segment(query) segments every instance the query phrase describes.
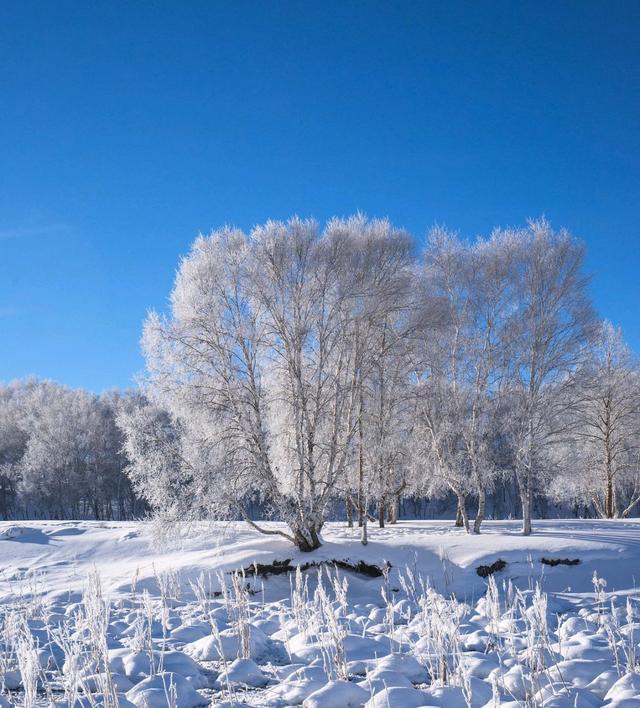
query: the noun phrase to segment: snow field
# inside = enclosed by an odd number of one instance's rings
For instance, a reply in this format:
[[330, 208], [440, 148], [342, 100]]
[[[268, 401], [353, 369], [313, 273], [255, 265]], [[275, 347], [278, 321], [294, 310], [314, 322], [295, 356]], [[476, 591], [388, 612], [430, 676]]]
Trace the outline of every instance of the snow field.
[[[510, 534], [508, 525], [499, 525], [478, 540], [447, 531], [445, 524], [407, 523], [372, 536], [366, 549], [350, 541], [349, 530], [330, 525], [317, 558], [388, 560], [393, 566], [381, 579], [364, 578], [324, 565], [309, 571], [262, 579], [229, 570], [250, 566], [250, 552], [264, 560], [296, 556], [287, 545], [263, 539], [239, 527], [229, 527], [215, 553], [205, 551], [202, 539], [186, 540], [180, 550], [153, 551], [145, 539], [145, 529], [128, 524], [32, 522], [0, 525], [2, 576], [0, 587], [0, 706], [123, 706], [188, 708], [199, 705], [318, 708], [412, 706], [640, 706], [640, 595], [633, 586], [638, 564], [637, 523], [556, 522], [541, 525], [540, 535], [525, 539]], [[582, 558], [580, 566], [541, 568], [535, 561], [542, 552]], [[474, 573], [476, 565], [496, 559], [497, 554], [509, 562], [504, 572], [483, 580]], [[610, 579], [592, 572], [591, 564], [609, 565], [612, 554], [618, 561]], [[113, 567], [118, 554], [123, 562], [119, 568]]]

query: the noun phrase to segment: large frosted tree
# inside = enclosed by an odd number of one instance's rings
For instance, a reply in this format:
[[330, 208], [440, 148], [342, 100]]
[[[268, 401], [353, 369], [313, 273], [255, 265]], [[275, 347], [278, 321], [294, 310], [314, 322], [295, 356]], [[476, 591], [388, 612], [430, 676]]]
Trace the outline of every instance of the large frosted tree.
[[[329, 507], [347, 467], [358, 425], [359, 387], [367, 362], [367, 348], [358, 324], [380, 321], [396, 307], [398, 290], [407, 279], [411, 261], [411, 239], [385, 221], [369, 221], [360, 216], [330, 222], [321, 234], [313, 221], [269, 222], [248, 234], [228, 228], [198, 239], [180, 266], [171, 298], [171, 313], [166, 318], [153, 313], [146, 323], [143, 341], [149, 375], [148, 390], [150, 397], [169, 412], [181, 431], [181, 460], [191, 471], [190, 482], [208, 480], [200, 492], [209, 496], [211, 510], [218, 514], [239, 514], [260, 531], [284, 536], [306, 551], [320, 546], [320, 533]], [[249, 505], [259, 495], [288, 526], [288, 530], [261, 527], [250, 516]], [[133, 461], [133, 466], [145, 467], [151, 458], [146, 447]]]

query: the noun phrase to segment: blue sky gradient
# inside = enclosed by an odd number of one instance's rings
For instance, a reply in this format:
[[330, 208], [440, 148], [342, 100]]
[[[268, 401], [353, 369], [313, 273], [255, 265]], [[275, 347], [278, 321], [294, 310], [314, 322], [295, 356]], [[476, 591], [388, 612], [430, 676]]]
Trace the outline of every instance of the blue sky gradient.
[[602, 315], [623, 326], [629, 342], [640, 351], [639, 279], [640, 265], [640, 2], [446, 2], [62, 2], [9, 2], [0, 4], [0, 381], [32, 374], [99, 391], [114, 386], [128, 386], [142, 366], [138, 340], [146, 310], [165, 307], [178, 261], [197, 233], [229, 222], [246, 228], [272, 217], [346, 215], [360, 209], [371, 216], [388, 216], [420, 237], [436, 222], [470, 236], [542, 215], [587, 241], [595, 304]]

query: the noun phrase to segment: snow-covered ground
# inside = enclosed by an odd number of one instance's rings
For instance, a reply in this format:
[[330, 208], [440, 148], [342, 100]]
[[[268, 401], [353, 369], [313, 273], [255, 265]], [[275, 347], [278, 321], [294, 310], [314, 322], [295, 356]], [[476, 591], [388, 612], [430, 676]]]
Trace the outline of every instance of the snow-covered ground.
[[[640, 521], [553, 521], [536, 523], [534, 536], [522, 538], [516, 522], [487, 522], [483, 535], [470, 537], [445, 522], [402, 522], [382, 530], [371, 527], [366, 548], [359, 543], [359, 530], [332, 523], [325, 528], [323, 548], [311, 554], [297, 553], [285, 539], [260, 535], [241, 523], [203, 524], [180, 534], [167, 528], [158, 543], [157, 527], [137, 523], [37, 521], [0, 524], [0, 684], [5, 683], [0, 704], [35, 705], [175, 706], [182, 708], [203, 704], [324, 707], [537, 705], [552, 706], [640, 706], [640, 593], [636, 588], [640, 565]], [[372, 578], [335, 569], [330, 563], [301, 573], [260, 578], [232, 576], [234, 570], [285, 559], [293, 564], [339, 560], [391, 566], [384, 577]], [[503, 560], [507, 566], [489, 579], [478, 576], [477, 567]], [[546, 565], [541, 558], [579, 560], [577, 565]]]

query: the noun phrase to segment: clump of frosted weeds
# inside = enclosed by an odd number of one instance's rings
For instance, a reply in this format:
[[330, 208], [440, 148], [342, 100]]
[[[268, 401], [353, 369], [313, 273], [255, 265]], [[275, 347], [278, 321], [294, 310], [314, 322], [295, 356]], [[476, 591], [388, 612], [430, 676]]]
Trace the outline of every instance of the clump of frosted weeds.
[[486, 613], [489, 619], [488, 631], [493, 635], [497, 644], [500, 625], [502, 617], [502, 610], [499, 589], [492, 573], [488, 578], [485, 600]]
[[23, 692], [24, 708], [35, 708], [38, 695], [38, 686], [41, 685], [42, 689], [50, 699], [50, 689], [47, 679], [40, 665], [36, 644], [27, 624], [26, 617], [22, 615], [12, 622], [11, 630], [15, 633], [7, 639], [13, 643], [16, 661], [21, 677]]
[[625, 640], [623, 643], [623, 648], [626, 666], [625, 667], [627, 673], [637, 672], [640, 667], [637, 654], [638, 644], [636, 643], [635, 624], [636, 619], [631, 598], [627, 596], [626, 601], [626, 608], [625, 617], [627, 625], [626, 627]]
[[388, 566], [384, 566], [383, 573], [384, 581], [381, 590], [381, 594], [385, 609], [385, 623], [387, 630], [389, 639], [390, 651], [393, 652], [393, 637], [395, 629], [395, 614], [393, 602], [393, 597], [389, 580], [389, 574], [390, 570]]
[[[142, 623], [145, 629], [144, 635], [144, 649], [149, 656], [150, 676], [154, 676], [156, 672], [154, 653], [153, 637], [154, 605], [154, 601], [146, 588], [142, 595], [142, 605], [144, 613], [144, 617]], [[162, 672], [163, 656], [164, 655], [160, 654], [160, 663], [157, 668], [158, 672]]]
[[412, 567], [406, 566], [404, 570], [399, 573], [398, 580], [401, 588], [412, 606], [418, 607], [420, 598], [424, 595], [426, 584], [420, 573], [417, 570], [417, 558]]
[[174, 606], [174, 602], [181, 600], [182, 595], [181, 580], [178, 572], [171, 569], [159, 572], [155, 570], [155, 565], [154, 570], [156, 577], [160, 594], [160, 618], [162, 634], [162, 650], [166, 650], [167, 638], [167, 632], [170, 613], [170, 606]]
[[16, 597], [13, 607], [20, 610], [26, 618], [41, 618], [44, 614], [45, 607], [44, 603], [45, 589], [42, 583], [43, 574], [37, 570], [31, 569], [16, 582], [9, 581], [12, 594]]
[[[19, 613], [13, 610], [9, 610], [3, 617], [3, 621], [0, 625], [0, 634], [2, 638], [0, 645], [0, 675], [4, 676], [10, 672], [17, 671], [18, 667], [17, 657], [15, 647], [22, 627], [23, 619]], [[1, 684], [0, 689], [5, 688]]]
[[75, 705], [87, 666], [87, 655], [82, 640], [71, 637], [68, 626], [64, 625], [57, 631], [56, 638], [65, 655], [64, 671], [62, 675], [62, 683], [65, 699], [69, 705]]
[[230, 618], [233, 613], [233, 609], [230, 594], [226, 582], [224, 575], [219, 569], [216, 574], [217, 578], [220, 588], [220, 592], [223, 599], [224, 605]]
[[497, 676], [493, 673], [491, 676], [492, 700], [492, 704], [493, 708], [500, 708], [501, 704], [501, 700]]
[[210, 625], [211, 633], [225, 674], [227, 695], [233, 706], [238, 702], [236, 696], [235, 692], [228, 675], [228, 666], [225, 658], [225, 654], [217, 624], [209, 606], [209, 591], [206, 590], [204, 575], [201, 573], [196, 582], [191, 582], [190, 585], [202, 614], [206, 619]]
[[86, 674], [95, 674], [98, 690], [104, 696], [100, 704], [106, 708], [117, 708], [119, 704], [117, 693], [109, 663], [108, 628], [110, 617], [110, 602], [103, 594], [101, 580], [97, 570], [93, 570], [88, 577], [80, 607], [71, 618], [75, 623], [75, 631], [71, 632], [70, 624], [64, 624], [51, 634], [65, 653], [65, 670], [63, 674], [63, 683], [66, 698], [70, 705], [74, 705], [79, 687], [86, 696], [92, 696], [85, 682]]
[[315, 600], [317, 608], [317, 615], [320, 619], [318, 633], [325, 656], [325, 667], [329, 675], [340, 680], [348, 680], [347, 659], [344, 644], [345, 631], [341, 625], [336, 611], [325, 589], [322, 579], [322, 571], [318, 570], [318, 583], [315, 595]]
[[438, 556], [441, 564], [442, 571], [442, 575], [446, 593], [449, 594], [453, 581], [453, 564], [451, 563], [448, 551], [442, 544], [439, 548]]
[[337, 568], [332, 576], [327, 569], [327, 575], [334, 591], [338, 607], [342, 615], [348, 614], [348, 579], [344, 575], [341, 580]]
[[156, 576], [160, 592], [161, 598], [164, 604], [168, 604], [169, 599], [178, 601], [182, 599], [182, 590], [180, 574], [176, 569], [168, 569], [156, 572]]
[[550, 649], [549, 632], [547, 615], [548, 603], [546, 594], [542, 592], [540, 585], [536, 583], [531, 605], [530, 612], [524, 612], [523, 617], [526, 623], [527, 646], [526, 653], [526, 662], [534, 673], [546, 669], [545, 650]]
[[234, 600], [232, 608], [232, 615], [233, 621], [239, 640], [239, 644], [240, 658], [249, 659], [251, 655], [250, 640], [250, 605], [248, 589], [244, 570], [232, 573], [232, 587]]
[[595, 596], [598, 615], [598, 624], [602, 625], [604, 621], [604, 608], [606, 600], [606, 590], [607, 583], [605, 579], [601, 578], [597, 575], [597, 571], [594, 570], [592, 581]]
[[293, 584], [291, 577], [289, 577], [290, 587], [290, 601], [293, 617], [298, 628], [302, 632], [306, 635], [309, 631], [310, 627], [310, 616], [308, 610], [310, 602], [307, 576], [302, 574], [300, 565], [297, 565]]
[[[610, 610], [608, 614], [602, 614], [600, 608], [598, 612], [599, 622], [607, 638], [608, 645], [614, 660], [616, 671], [621, 676], [627, 673], [636, 673], [640, 668], [637, 652], [638, 646], [636, 641], [635, 614], [631, 598], [627, 597], [624, 609], [616, 607], [614, 599], [610, 600]], [[620, 616], [624, 616], [625, 624], [621, 625]], [[598, 605], [603, 604], [598, 600]]]
[[419, 597], [421, 637], [421, 647], [419, 654], [422, 661], [428, 668], [433, 679], [441, 685], [446, 685], [450, 683], [452, 678], [459, 674], [461, 650], [460, 637], [460, 625], [463, 617], [466, 612], [466, 607], [454, 599], [447, 599], [427, 585], [424, 596]]
[[131, 582], [131, 601], [132, 605], [137, 604], [137, 586], [139, 578], [140, 570], [139, 565], [136, 569]]

